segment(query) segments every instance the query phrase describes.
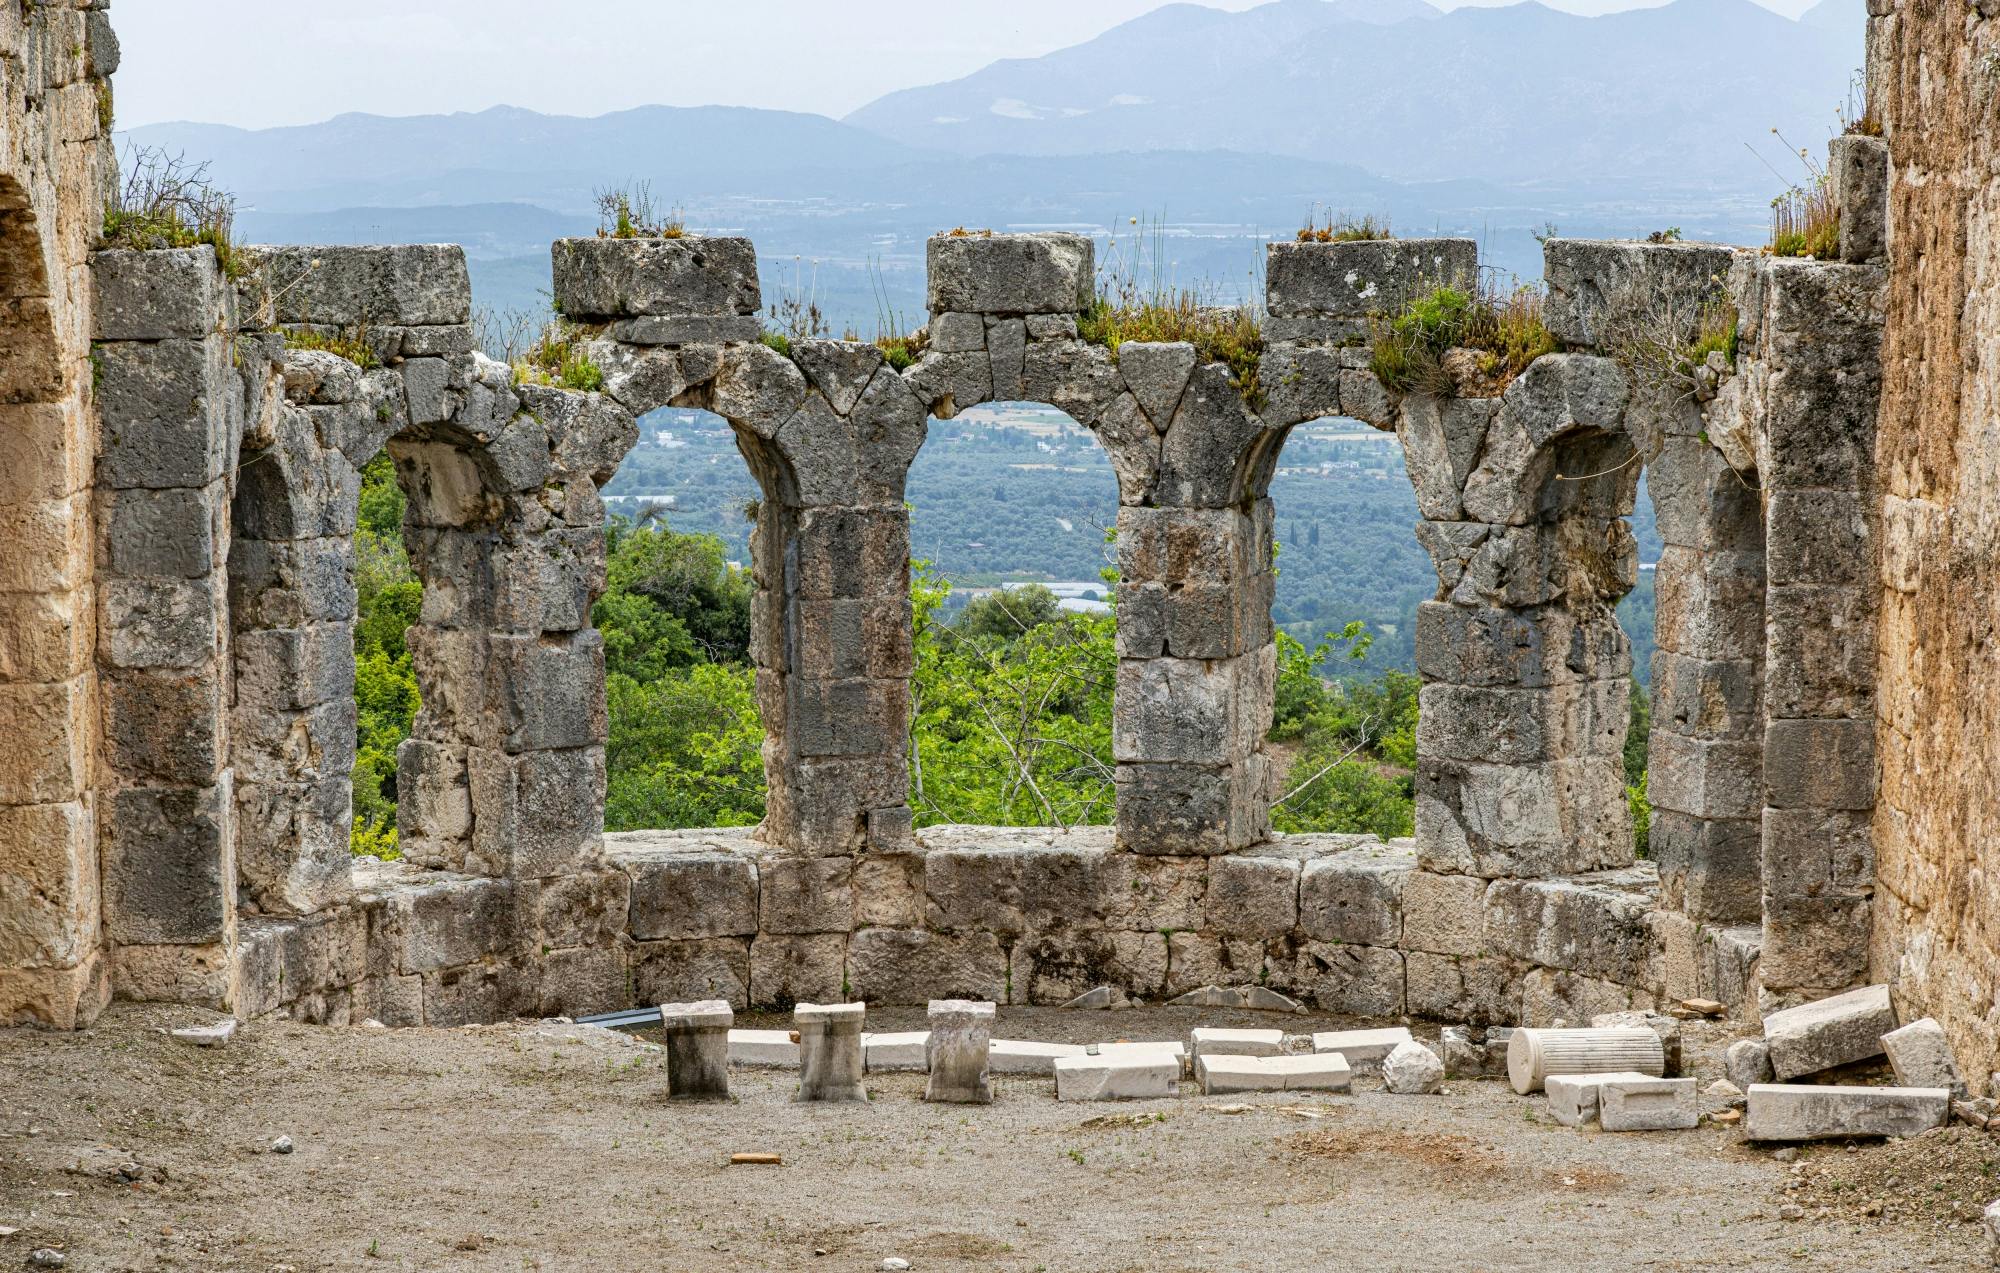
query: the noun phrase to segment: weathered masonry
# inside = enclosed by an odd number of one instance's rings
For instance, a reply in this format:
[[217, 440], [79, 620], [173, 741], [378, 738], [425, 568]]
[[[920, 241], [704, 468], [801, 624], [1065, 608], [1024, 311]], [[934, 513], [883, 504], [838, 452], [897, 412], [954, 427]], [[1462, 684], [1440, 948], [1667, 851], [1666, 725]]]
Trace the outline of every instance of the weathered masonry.
[[[0, 5], [0, 525], [0, 1020], [76, 1026], [117, 995], [343, 1022], [442, 1023], [670, 1001], [1059, 1001], [1107, 981], [1149, 997], [1212, 983], [1267, 985], [1337, 1011], [1532, 1024], [1701, 995], [1746, 1014], [1881, 978], [1953, 1028], [1969, 1073], [1994, 1069], [1995, 915], [1981, 776], [1995, 767], [1984, 508], [1999, 489], [1976, 448], [1930, 437], [1991, 416], [2000, 323], [1984, 302], [1999, 247], [1968, 208], [1992, 133], [1991, 18], [1955, 35], [1878, 2], [1870, 33], [1890, 137], [1836, 140], [1839, 260], [1782, 259], [1721, 245], [1548, 241], [1549, 327], [1562, 344], [1492, 396], [1397, 395], [1370, 371], [1367, 322], [1422, 285], [1477, 274], [1475, 244], [1454, 238], [1270, 246], [1262, 386], [1254, 401], [1188, 344], [1089, 344], [1076, 326], [1096, 287], [1091, 240], [1066, 234], [941, 235], [929, 243], [928, 352], [899, 371], [871, 344], [807, 339], [783, 354], [761, 343], [756, 252], [742, 238], [576, 239], [553, 246], [553, 291], [606, 375], [601, 393], [528, 386], [474, 348], [464, 254], [441, 246], [261, 248], [233, 281], [208, 250], [94, 251], [109, 157], [102, 124], [117, 47], [100, 4]], [[1115, 826], [1077, 831], [912, 826], [907, 755], [912, 643], [905, 479], [931, 420], [991, 399], [1047, 402], [1094, 432], [1119, 485]], [[604, 660], [589, 608], [604, 583], [603, 484], [636, 438], [635, 417], [666, 404], [707, 408], [727, 420], [758, 483], [753, 633], [770, 809], [757, 831], [603, 834]], [[1397, 434], [1439, 583], [1416, 617], [1422, 704], [1415, 840], [1272, 835], [1272, 472], [1292, 427], [1335, 414]], [[360, 467], [386, 445], [409, 501], [405, 533], [425, 598], [410, 640], [425, 706], [398, 762], [405, 864], [351, 860], [353, 551]], [[1632, 658], [1613, 611], [1639, 569], [1628, 521], [1643, 470], [1661, 527], [1651, 773], [1653, 860], [1636, 861], [1621, 772]], [[1676, 379], [1631, 351], [1684, 346], [1719, 304], [1737, 313], [1737, 356]], [[1949, 48], [1973, 104], [1933, 112], [1908, 61]], [[365, 325], [380, 368], [286, 345], [285, 332]], [[1961, 269], [1948, 324], [1906, 273]]]

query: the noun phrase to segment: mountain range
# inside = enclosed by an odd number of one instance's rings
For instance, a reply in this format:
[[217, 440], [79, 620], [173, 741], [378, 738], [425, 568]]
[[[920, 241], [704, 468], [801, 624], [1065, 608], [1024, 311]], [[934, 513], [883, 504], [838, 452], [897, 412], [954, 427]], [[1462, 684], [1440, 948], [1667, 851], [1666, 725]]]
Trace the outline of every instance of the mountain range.
[[1475, 234], [1487, 261], [1525, 276], [1539, 272], [1534, 234], [1553, 221], [1567, 233], [1629, 235], [1677, 225], [1688, 238], [1757, 239], [1779, 179], [1744, 143], [1758, 144], [1782, 172], [1799, 165], [1769, 133], [1813, 147], [1829, 132], [1860, 56], [1865, 0], [1825, 0], [1796, 23], [1744, 0], [1677, 0], [1658, 8], [1583, 19], [1532, 3], [1441, 12], [1420, 0], [1278, 0], [1237, 14], [1174, 3], [1044, 58], [1004, 60], [949, 83], [893, 92], [842, 119], [761, 109], [644, 107], [585, 120], [510, 108], [404, 118], [349, 113], [315, 125], [259, 130], [180, 122], [133, 129], [124, 140], [210, 162], [210, 177], [239, 196], [245, 235], [273, 241], [454, 241], [466, 243], [481, 303], [530, 310], [547, 280], [549, 239], [591, 230], [593, 190], [644, 179], [698, 229], [752, 233], [765, 259], [767, 296], [810, 289], [840, 324], [866, 331], [880, 309], [920, 309], [923, 238], [951, 224], [1102, 229], [1145, 215], [1171, 224], [1176, 271], [1246, 291], [1266, 237], [1288, 234], [1316, 207], [1387, 216], [1400, 231]]

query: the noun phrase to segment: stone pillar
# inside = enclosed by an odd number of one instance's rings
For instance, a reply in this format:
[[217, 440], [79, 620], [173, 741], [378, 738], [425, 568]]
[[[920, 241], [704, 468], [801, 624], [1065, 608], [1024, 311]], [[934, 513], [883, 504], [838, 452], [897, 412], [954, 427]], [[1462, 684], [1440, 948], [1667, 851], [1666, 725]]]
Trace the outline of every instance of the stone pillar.
[[929, 1034], [925, 1045], [929, 1076], [925, 1094], [926, 1101], [987, 1104], [993, 1099], [989, 1070], [990, 1039], [996, 1012], [995, 1003], [960, 1000], [932, 1000], [928, 1009]]
[[229, 630], [226, 619], [230, 500], [240, 436], [239, 385], [233, 366], [233, 299], [210, 248], [173, 251], [98, 253], [93, 259], [98, 325], [94, 359], [99, 413], [97, 662], [103, 735], [99, 824], [107, 938], [117, 949], [113, 983], [122, 997], [222, 1004], [227, 1001], [238, 884], [234, 856], [235, 801], [228, 761]]
[[1742, 312], [1737, 419], [1724, 423], [1753, 440], [1764, 492], [1768, 575], [1762, 850], [1764, 936], [1759, 975], [1770, 1006], [1824, 995], [1868, 980], [1874, 863], [1871, 825], [1877, 790], [1875, 679], [1880, 589], [1875, 449], [1886, 275], [1881, 267], [1759, 257], [1740, 266], [1731, 281]]
[[1398, 429], [1424, 521], [1417, 530], [1439, 573], [1439, 595], [1418, 608], [1415, 656], [1422, 680], [1416, 827], [1420, 865], [1427, 871], [1487, 878], [1567, 875], [1632, 862], [1631, 827], [1624, 794], [1622, 752], [1628, 722], [1629, 646], [1615, 617], [1614, 604], [1633, 585], [1637, 558], [1627, 522], [1639, 474], [1623, 416], [1630, 392], [1626, 373], [1610, 358], [1556, 353], [1537, 360], [1496, 399], [1407, 398], [1400, 405]]
[[90, 1024], [108, 998], [99, 853], [102, 773], [96, 767], [100, 727], [93, 642], [94, 509], [92, 459], [97, 443], [91, 341], [105, 332], [128, 334], [92, 304], [90, 256], [103, 228], [104, 193], [117, 174], [106, 113], [119, 47], [101, 5], [8, 5], [0, 16], [0, 66], [7, 85], [0, 111], [0, 440], [0, 707], [0, 1024], [33, 1023], [65, 1029]]
[[753, 535], [752, 655], [766, 734], [767, 809], [761, 835], [782, 852], [821, 858], [907, 849], [912, 845], [907, 756], [911, 638], [905, 477], [926, 430], [924, 405], [871, 343], [810, 339], [795, 342], [788, 357], [758, 342], [760, 302], [754, 249], [746, 239], [560, 240], [554, 247], [556, 298], [565, 316], [601, 330], [590, 348], [607, 373], [606, 391], [635, 415], [669, 404], [707, 408], [729, 421], [762, 492]]
[[667, 1054], [670, 1099], [681, 1100], [727, 1100], [730, 1096], [727, 1071], [729, 1030], [733, 1023], [733, 1012], [728, 1003], [718, 1000], [661, 1005], [660, 1012]]
[[866, 1005], [859, 1003], [828, 1005], [800, 1003], [794, 1009], [794, 1022], [799, 1038], [801, 1076], [798, 1101], [835, 1102], [867, 1101], [868, 1097], [863, 1085], [864, 1059], [861, 1036]]

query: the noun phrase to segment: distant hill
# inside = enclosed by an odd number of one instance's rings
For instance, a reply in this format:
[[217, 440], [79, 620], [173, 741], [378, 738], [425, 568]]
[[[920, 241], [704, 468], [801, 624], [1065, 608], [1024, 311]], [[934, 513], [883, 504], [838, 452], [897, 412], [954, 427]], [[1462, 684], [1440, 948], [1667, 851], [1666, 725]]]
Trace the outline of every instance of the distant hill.
[[1860, 56], [1864, 31], [1857, 0], [1830, 0], [1798, 23], [1745, 0], [1676, 0], [1664, 6], [1584, 19], [1529, 2], [1500, 8], [1466, 7], [1442, 15], [1412, 0], [1370, 0], [1365, 7], [1322, 0], [1278, 0], [1237, 14], [1175, 4], [1132, 20], [1091, 41], [1035, 59], [1004, 60], [950, 83], [892, 93], [848, 116], [847, 122], [906, 143], [964, 153], [1076, 154], [1108, 150], [1231, 149], [1347, 163], [1405, 181], [1465, 177], [1507, 182], [1731, 188], [1768, 184], [1769, 174], [1742, 146], [1778, 126], [1802, 145], [1824, 135]]
[[1677, 225], [1689, 239], [1760, 241], [1777, 180], [1741, 144], [1756, 141], [1783, 167], [1770, 127], [1807, 146], [1825, 134], [1858, 62], [1865, 0], [1826, 0], [1795, 23], [1742, 0], [1677, 0], [1663, 8], [1584, 20], [1531, 4], [1443, 13], [1420, 0], [1279, 0], [1238, 14], [1176, 3], [1045, 58], [1003, 61], [953, 83], [892, 94], [841, 121], [802, 113], [738, 108], [646, 107], [587, 119], [512, 108], [401, 118], [349, 113], [318, 124], [262, 130], [174, 122], [135, 129], [122, 139], [210, 162], [212, 179], [239, 197], [241, 233], [252, 240], [309, 242], [458, 241], [468, 248], [477, 300], [497, 310], [539, 308], [551, 239], [592, 229], [594, 190], [643, 178], [698, 231], [751, 234], [763, 256], [766, 297], [809, 292], [840, 327], [871, 333], [884, 307], [920, 317], [924, 238], [952, 225], [1126, 233], [1136, 216], [1166, 222], [1175, 280], [1217, 282], [1237, 296], [1253, 290], [1264, 239], [1290, 234], [1315, 207], [1387, 216], [1398, 232], [1477, 236], [1485, 263], [1530, 278], [1540, 271], [1536, 234], [1552, 222], [1570, 235], [1629, 236]]

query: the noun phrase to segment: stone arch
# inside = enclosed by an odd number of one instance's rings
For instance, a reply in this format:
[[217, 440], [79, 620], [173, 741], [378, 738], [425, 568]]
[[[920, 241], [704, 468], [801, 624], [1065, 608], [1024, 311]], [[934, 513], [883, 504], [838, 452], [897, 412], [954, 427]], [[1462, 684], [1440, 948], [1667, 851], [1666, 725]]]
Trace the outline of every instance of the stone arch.
[[1418, 855], [1428, 870], [1481, 877], [1562, 875], [1631, 863], [1633, 854], [1622, 772], [1630, 667], [1629, 648], [1614, 609], [1636, 578], [1636, 550], [1626, 518], [1635, 500], [1640, 467], [1624, 423], [1631, 384], [1611, 358], [1555, 353], [1536, 360], [1495, 399], [1405, 399], [1397, 428], [1426, 521], [1418, 531], [1440, 575], [1439, 597], [1419, 606], [1417, 644], [1421, 689], [1417, 821]]
[[236, 747], [245, 893], [267, 912], [308, 914], [347, 894], [355, 731], [352, 560], [361, 467], [386, 447], [407, 500], [403, 540], [424, 591], [420, 618], [406, 633], [423, 704], [398, 758], [399, 827], [404, 858], [419, 866], [510, 878], [549, 879], [595, 861], [602, 839], [604, 711], [601, 639], [590, 625], [590, 605], [603, 585], [602, 505], [595, 492], [636, 438], [630, 415], [599, 395], [514, 383], [513, 369], [471, 350], [469, 285], [459, 248], [266, 248], [258, 254], [267, 291], [258, 322], [332, 329], [371, 344], [373, 370], [326, 351], [283, 349], [277, 334], [258, 338], [275, 362], [260, 409], [251, 411], [235, 509], [238, 538], [231, 564], [237, 638]]
[[794, 342], [790, 358], [759, 342], [645, 347], [605, 339], [592, 346], [606, 371], [606, 391], [634, 416], [667, 404], [708, 410], [728, 422], [762, 495], [752, 536], [753, 597], [751, 653], [766, 732], [767, 813], [761, 833], [769, 842], [809, 856], [841, 856], [859, 851], [891, 852], [910, 848], [907, 745], [911, 634], [905, 481], [928, 422], [923, 406], [873, 344], [813, 339]]

